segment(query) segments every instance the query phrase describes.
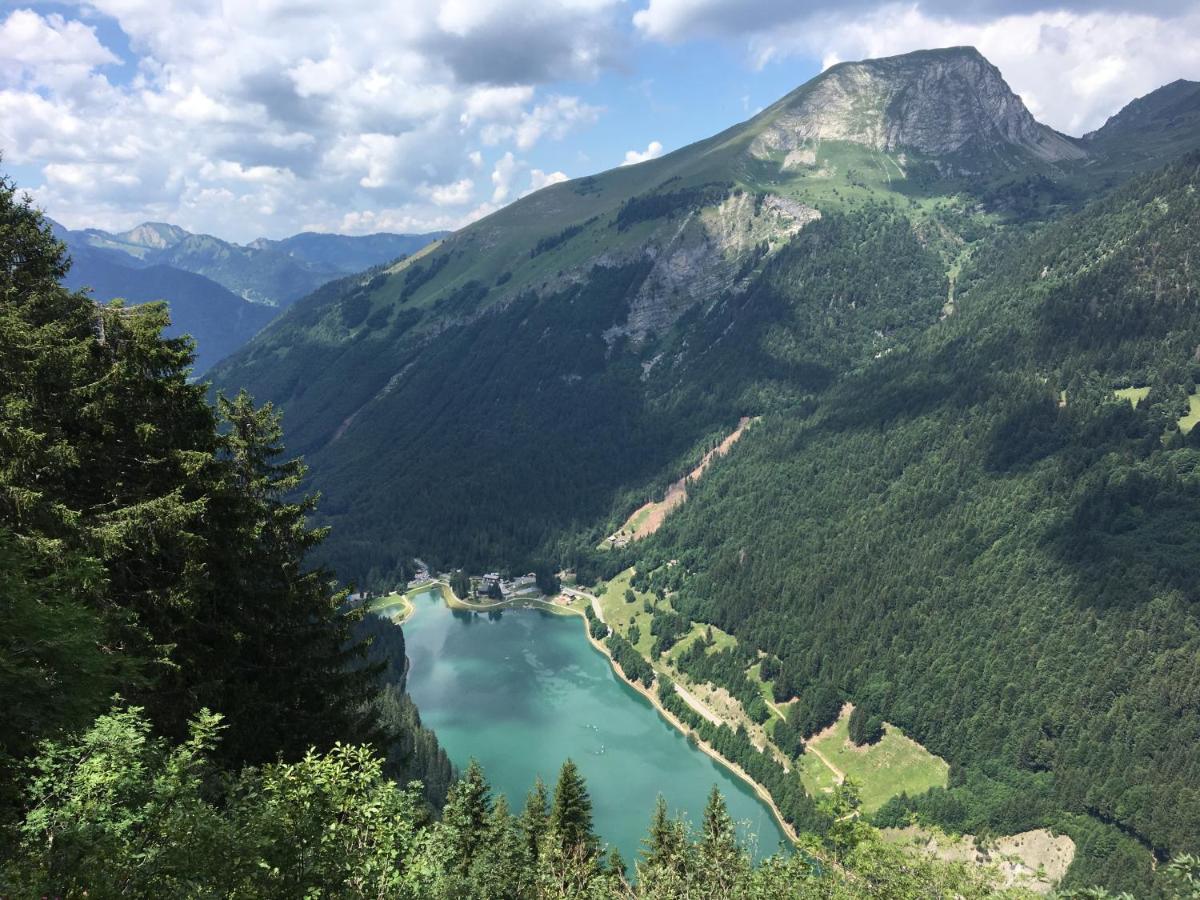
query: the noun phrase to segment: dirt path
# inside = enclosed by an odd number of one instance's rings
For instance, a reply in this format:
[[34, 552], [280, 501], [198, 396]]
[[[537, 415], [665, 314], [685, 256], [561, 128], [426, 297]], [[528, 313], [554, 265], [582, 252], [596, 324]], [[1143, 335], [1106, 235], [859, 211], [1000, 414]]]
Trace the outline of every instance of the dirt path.
[[850, 714], [854, 708], [853, 704], [846, 703], [840, 712], [837, 720], [831, 725], [810, 737], [805, 743], [806, 752], [811, 752], [827, 766], [833, 774], [838, 784], [844, 783], [846, 776], [844, 772], [834, 764], [815, 746], [816, 742], [832, 734], [841, 718]]
[[719, 726], [723, 724], [723, 720], [694, 695], [677, 682], [675, 682], [675, 691], [687, 705], [704, 718], [713, 724]]
[[[819, 739], [830, 734], [836, 726], [836, 721], [835, 724], [814, 735], [805, 742], [806, 752], [812, 752], [833, 774], [838, 784], [844, 783], [846, 776], [844, 772], [830, 761], [813, 743]], [[769, 708], [786, 721], [786, 713], [772, 700], [765, 701]], [[852, 711], [854, 706], [847, 704]]]
[[598, 598], [593, 594], [574, 588], [562, 587], [561, 593], [574, 599], [582, 599], [590, 601], [591, 606], [596, 618], [604, 624], [608, 624], [604, 618], [603, 612]]
[[[663, 706], [656, 693], [640, 683], [629, 678], [613, 657], [605, 644], [593, 638], [587, 625], [586, 618], [579, 610], [569, 607], [559, 607], [584, 619], [584, 634], [591, 646], [606, 657], [615, 673], [630, 687], [647, 699], [657, 712], [671, 725], [685, 735], [693, 735], [696, 747], [747, 784], [770, 810], [779, 827], [793, 844], [799, 841], [799, 835], [784, 818], [770, 793], [743, 769], [723, 756], [713, 747], [698, 737], [694, 731]], [[592, 595], [572, 589], [564, 589], [563, 593], [572, 590], [581, 596], [588, 597]]]
[[805, 752], [811, 752], [833, 773], [838, 784], [843, 784], [846, 778], [845, 773], [836, 766], [818, 749], [810, 743], [806, 743]]

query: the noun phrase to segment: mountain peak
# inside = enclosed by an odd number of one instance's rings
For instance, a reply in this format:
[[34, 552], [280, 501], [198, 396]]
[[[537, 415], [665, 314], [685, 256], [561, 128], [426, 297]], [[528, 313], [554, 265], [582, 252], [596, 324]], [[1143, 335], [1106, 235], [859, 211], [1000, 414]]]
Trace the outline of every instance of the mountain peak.
[[1084, 136], [1084, 140], [1091, 141], [1102, 139], [1115, 132], [1151, 127], [1166, 128], [1176, 128], [1186, 123], [1200, 119], [1200, 82], [1178, 79], [1132, 101], [1108, 119], [1102, 127]]
[[165, 249], [173, 246], [190, 236], [189, 232], [178, 226], [160, 222], [145, 222], [125, 232], [115, 235], [118, 239], [134, 245], [155, 249]]
[[764, 115], [771, 121], [757, 139], [754, 151], [796, 150], [811, 142], [846, 141], [884, 152], [907, 151], [939, 159], [953, 159], [963, 170], [972, 168], [968, 161], [1020, 154], [1048, 162], [1080, 158], [1086, 154], [1066, 137], [1037, 122], [994, 65], [973, 47], [965, 46], [913, 52], [897, 56], [842, 63], [833, 66], [770, 108]]

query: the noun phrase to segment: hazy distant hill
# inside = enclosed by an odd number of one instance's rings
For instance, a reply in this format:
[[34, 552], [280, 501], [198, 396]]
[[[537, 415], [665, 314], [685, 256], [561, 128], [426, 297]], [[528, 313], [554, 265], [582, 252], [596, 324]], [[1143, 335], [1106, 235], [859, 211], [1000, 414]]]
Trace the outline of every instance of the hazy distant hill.
[[210, 235], [193, 234], [175, 225], [147, 222], [119, 234], [93, 229], [68, 232], [60, 236], [74, 249], [85, 246], [120, 255], [112, 258], [129, 266], [164, 265], [205, 276], [249, 301], [284, 307], [336, 277], [370, 268], [416, 251], [443, 234], [415, 235], [376, 234], [364, 236], [331, 235], [306, 232], [278, 241], [259, 239], [242, 246]]
[[310, 232], [304, 232], [278, 241], [259, 239], [247, 245], [252, 248], [280, 251], [317, 269], [342, 274], [351, 274], [415, 253], [434, 240], [445, 237], [446, 231], [415, 235], [383, 233], [355, 236]]
[[206, 235], [194, 235], [179, 227], [162, 223], [145, 223], [120, 234], [91, 229], [72, 232], [55, 223], [55, 234], [69, 246], [74, 261], [66, 282], [73, 288], [91, 287], [100, 302], [119, 297], [135, 303], [166, 299], [171, 309], [173, 334], [191, 333], [197, 342], [196, 372], [201, 373], [245, 343], [295, 299], [338, 277], [396, 259], [425, 245], [436, 236], [378, 234], [361, 237], [304, 233], [277, 242], [261, 239], [243, 247]]

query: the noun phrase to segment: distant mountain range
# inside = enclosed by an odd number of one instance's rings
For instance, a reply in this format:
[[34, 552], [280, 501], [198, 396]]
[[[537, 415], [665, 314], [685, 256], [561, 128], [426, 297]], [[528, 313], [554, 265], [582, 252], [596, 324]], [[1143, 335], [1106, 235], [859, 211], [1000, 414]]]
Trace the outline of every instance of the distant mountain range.
[[293, 302], [330, 281], [412, 254], [443, 235], [378, 234], [354, 236], [306, 232], [279, 240], [260, 239], [243, 246], [210, 235], [194, 234], [176, 225], [147, 222], [119, 234], [93, 229], [71, 231], [53, 222], [55, 234], [68, 245], [73, 263], [65, 282], [74, 289], [89, 288], [100, 303], [118, 297], [134, 303], [166, 299], [172, 312], [172, 333], [193, 335], [197, 344], [197, 375], [238, 348]]

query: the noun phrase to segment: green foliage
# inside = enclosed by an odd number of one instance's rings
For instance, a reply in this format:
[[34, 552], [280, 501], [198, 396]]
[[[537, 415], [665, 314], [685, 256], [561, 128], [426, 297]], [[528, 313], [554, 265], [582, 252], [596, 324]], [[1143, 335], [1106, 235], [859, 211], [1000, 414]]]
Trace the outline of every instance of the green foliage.
[[652, 655], [656, 658], [669, 649], [691, 630], [692, 620], [669, 609], [654, 609], [649, 631], [656, 639], [652, 648]]
[[[325, 754], [309, 753], [302, 760], [222, 773], [213, 760], [222, 730], [220, 716], [203, 712], [191, 723], [188, 737], [174, 745], [154, 735], [141, 709], [118, 706], [73, 741], [44, 744], [30, 770], [28, 813], [19, 827], [20, 845], [0, 865], [0, 889], [8, 896], [69, 896], [386, 897], [443, 900], [546, 900], [573, 897], [619, 900], [705, 897], [759, 900], [828, 900], [1017, 897], [1022, 893], [993, 889], [982, 871], [886, 846], [854, 813], [853, 790], [844, 788], [829, 802], [830, 814], [840, 815], [835, 846], [806, 837], [803, 849], [754, 864], [738, 839], [722, 798], [714, 789], [697, 830], [670, 816], [660, 797], [631, 886], [618, 853], [611, 852], [604, 867], [591, 829], [588, 791], [571, 764], [564, 765], [552, 807], [539, 781], [519, 818], [512, 815], [504, 797], [494, 799], [483, 773], [474, 765], [452, 789], [442, 821], [429, 822], [416, 788], [403, 789], [383, 776], [383, 762], [366, 748], [338, 745]], [[1185, 856], [1166, 866], [1174, 883], [1194, 890], [1196, 861]]]
[[753, 780], [767, 789], [785, 820], [798, 830], [825, 833], [829, 824], [829, 818], [806, 791], [795, 768], [788, 770], [770, 754], [762, 753], [753, 743], [744, 729], [733, 730], [724, 724], [717, 726], [695, 712], [675, 691], [673, 682], [661, 676], [658, 680], [658, 696], [662, 705], [723, 757], [746, 771]]
[[[1200, 797], [1189, 775], [1200, 761], [1196, 711], [1183, 698], [1195, 695], [1200, 637], [1193, 572], [1200, 565], [1199, 456], [1171, 427], [1186, 408], [1195, 347], [1200, 344], [1187, 244], [1200, 223], [1200, 159], [1193, 156], [1106, 199], [1080, 216], [1023, 233], [1004, 233], [973, 254], [957, 284], [959, 311], [910, 345], [840, 380], [801, 414], [782, 408], [756, 425], [726, 462], [712, 468], [654, 537], [637, 545], [638, 571], [653, 571], [675, 558], [682, 580], [671, 602], [681, 614], [722, 627], [745, 646], [780, 659], [775, 698], [797, 697], [797, 738], [829, 722], [842, 696], [896, 725], [955, 767], [951, 790], [906, 803], [936, 824], [996, 833], [1060, 825], [1082, 843], [1071, 877], [1144, 892], [1152, 848], [1160, 858], [1197, 849]], [[1111, 391], [1128, 383], [1153, 386], [1137, 409]]]
[[560, 246], [579, 234], [596, 220], [595, 217], [584, 222], [569, 226], [557, 234], [540, 238], [529, 252], [529, 258], [532, 259], [543, 253], [550, 251]]
[[747, 658], [736, 646], [709, 653], [708, 648], [712, 643], [712, 632], [710, 627], [704, 636], [699, 637], [689, 646], [675, 657], [675, 662], [679, 669], [701, 683], [708, 682], [725, 687], [742, 705], [755, 721], [761, 724], [770, 714], [764, 703], [758, 686], [745, 673], [754, 660]]
[[863, 707], [859, 706], [854, 708], [849, 718], [848, 727], [849, 738], [856, 746], [865, 746], [874, 744], [881, 740], [884, 734], [883, 720], [877, 715], [869, 715]]
[[464, 569], [456, 569], [452, 574], [450, 578], [450, 586], [455, 595], [461, 598], [469, 597], [471, 593], [471, 589], [470, 578]]
[[451, 257], [449, 253], [436, 253], [431, 260], [425, 263], [411, 265], [405, 270], [404, 283], [400, 299], [402, 303], [408, 299], [425, 284], [432, 279], [447, 265]]
[[[5, 179], [0, 184], [0, 640], [0, 686], [5, 698], [5, 726], [0, 737], [0, 824], [21, 814], [16, 772], [40, 741], [75, 731], [92, 721], [116, 691], [139, 705], [157, 732], [177, 741], [194, 732], [188, 713], [201, 707], [220, 711], [223, 738], [214, 751], [225, 765], [298, 759], [342, 741], [378, 740], [377, 667], [366, 663], [349, 629], [360, 612], [344, 615], [330, 572], [305, 563], [326, 532], [308, 525], [316, 500], [300, 492], [306, 469], [298, 460], [282, 461], [281, 426], [271, 406], [256, 408], [245, 393], [208, 405], [204, 386], [190, 384], [190, 342], [161, 335], [167, 321], [163, 304], [100, 307], [59, 285], [68, 264], [43, 217]], [[393, 701], [387, 723], [392, 733], [415, 723], [415, 715]], [[147, 729], [118, 717], [104, 725], [108, 732]], [[191, 752], [208, 747], [212, 728], [205, 724]]]
[[580, 848], [588, 855], [594, 855], [598, 849], [598, 841], [592, 829], [592, 803], [583, 779], [573, 761], [567, 759], [561, 768], [552, 801], [548, 825], [551, 840], [559, 851], [569, 855]]
[[619, 634], [614, 628], [609, 634], [606, 644], [615, 662], [620, 666], [626, 677], [635, 682], [640, 682], [648, 688], [652, 686], [655, 676], [653, 668], [635, 648], [633, 642], [641, 633], [635, 633], [636, 625], [631, 627], [628, 639]]
[[191, 724], [189, 738], [175, 747], [151, 735], [149, 724], [138, 708], [118, 708], [100, 718], [76, 743], [45, 745], [32, 767], [27, 815], [20, 828], [19, 852], [2, 872], [15, 895], [162, 896], [300, 896], [324, 892], [419, 897], [420, 874], [401, 869], [415, 848], [419, 821], [417, 797], [381, 778], [381, 761], [364, 748], [338, 746], [324, 756], [309, 754], [298, 762], [245, 770], [233, 778], [222, 777], [211, 759], [221, 728], [219, 715], [203, 713]]
[[407, 671], [406, 647], [402, 628], [384, 616], [368, 615], [354, 625], [353, 640], [369, 645], [369, 661], [380, 667], [383, 686], [372, 705], [384, 752], [384, 774], [399, 784], [421, 783], [423, 796], [431, 808], [440, 809], [445, 803], [447, 792], [455, 779], [454, 768], [433, 732], [422, 725], [419, 711], [404, 689]]
[[734, 190], [732, 183], [713, 183], [673, 191], [648, 193], [631, 198], [623, 203], [616, 214], [615, 223], [618, 230], [623, 231], [638, 223], [661, 218], [675, 218], [681, 214], [719, 203]]

